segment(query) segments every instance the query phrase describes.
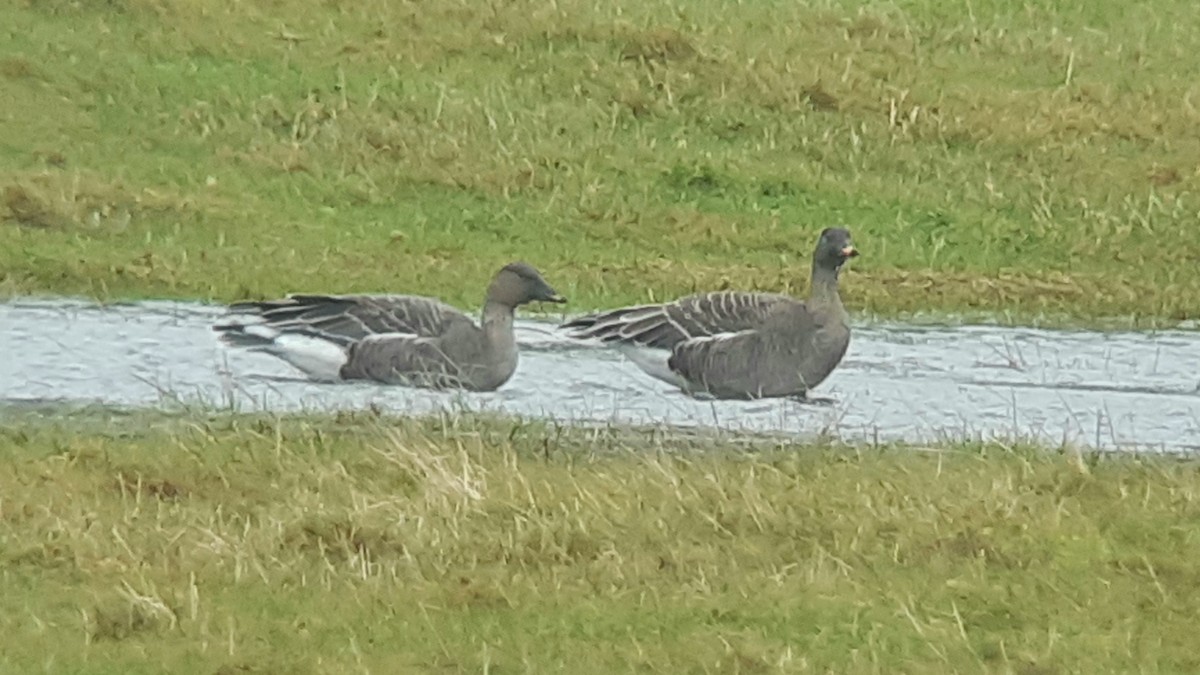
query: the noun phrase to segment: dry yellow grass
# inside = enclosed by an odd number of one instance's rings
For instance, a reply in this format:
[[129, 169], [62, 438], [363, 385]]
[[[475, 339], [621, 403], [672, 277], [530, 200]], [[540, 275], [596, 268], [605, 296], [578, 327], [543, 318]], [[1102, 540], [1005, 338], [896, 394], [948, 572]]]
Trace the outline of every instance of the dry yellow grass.
[[0, 432], [0, 546], [5, 593], [0, 594], [0, 669], [13, 672], [381, 673], [446, 671], [531, 672], [1189, 672], [1200, 666], [1193, 648], [1200, 542], [1200, 477], [1194, 461], [1158, 458], [1082, 458], [1000, 446], [862, 449], [679, 437], [653, 431], [564, 428], [466, 417], [411, 421], [370, 417], [289, 419], [101, 414], [65, 422], [25, 420]]

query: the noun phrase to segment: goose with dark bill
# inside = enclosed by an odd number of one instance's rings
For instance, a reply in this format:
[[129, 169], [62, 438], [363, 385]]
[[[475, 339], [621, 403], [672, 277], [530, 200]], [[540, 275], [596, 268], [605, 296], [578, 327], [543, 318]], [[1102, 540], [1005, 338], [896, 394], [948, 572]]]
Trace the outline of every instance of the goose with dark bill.
[[230, 314], [241, 318], [214, 326], [224, 344], [270, 354], [294, 366], [316, 381], [364, 380], [427, 388], [493, 391], [508, 381], [517, 367], [518, 353], [514, 330], [515, 308], [534, 301], [566, 303], [533, 266], [519, 261], [503, 266], [489, 284], [479, 324], [457, 309], [432, 298], [408, 295], [293, 295], [277, 300], [238, 303], [230, 306]]
[[594, 339], [617, 348], [647, 374], [676, 386], [692, 396], [725, 399], [752, 399], [774, 397], [807, 398], [810, 391], [826, 379], [846, 354], [850, 338], [849, 318], [839, 295], [839, 272], [846, 261], [858, 255], [847, 229], [829, 228], [822, 231], [812, 256], [810, 297], [803, 301], [783, 294], [724, 291], [690, 295], [667, 303], [628, 307], [579, 317], [561, 325], [573, 339]]

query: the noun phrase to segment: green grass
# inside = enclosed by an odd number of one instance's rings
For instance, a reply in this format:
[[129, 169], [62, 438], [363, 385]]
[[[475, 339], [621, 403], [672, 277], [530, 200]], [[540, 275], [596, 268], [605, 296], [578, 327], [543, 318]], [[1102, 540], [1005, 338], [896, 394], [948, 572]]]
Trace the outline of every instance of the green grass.
[[1200, 301], [1197, 84], [1187, 73], [1200, 72], [1200, 17], [1191, 2], [948, 2], [880, 3], [535, 1], [303, 2], [17, 0], [0, 8], [0, 292], [230, 300], [300, 291], [403, 291], [437, 295], [462, 306], [475, 306], [492, 271], [514, 257], [531, 260], [581, 309], [726, 287], [804, 292], [810, 247], [822, 226], [846, 223], [864, 254], [845, 277], [847, 302], [856, 310], [887, 315], [914, 311], [979, 312], [1019, 318], [1124, 316], [1159, 323], [1196, 317]]
[[1195, 621], [1200, 611], [1200, 475], [1195, 461], [1129, 456], [1105, 459], [992, 445], [944, 448], [855, 448], [758, 442], [734, 449], [728, 440], [675, 437], [652, 431], [571, 429], [483, 418], [400, 420], [363, 415], [337, 418], [163, 417], [142, 413], [55, 421], [7, 420], [0, 466], [0, 670], [7, 672], [171, 673], [512, 672], [1011, 672], [1196, 672]]

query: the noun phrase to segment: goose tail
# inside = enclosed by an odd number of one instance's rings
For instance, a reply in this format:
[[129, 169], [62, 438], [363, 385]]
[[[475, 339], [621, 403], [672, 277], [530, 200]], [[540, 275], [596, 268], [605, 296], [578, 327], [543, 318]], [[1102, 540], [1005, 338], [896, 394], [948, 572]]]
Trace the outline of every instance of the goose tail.
[[342, 379], [341, 372], [348, 358], [350, 340], [316, 331], [293, 328], [282, 330], [259, 323], [242, 324], [222, 324], [214, 327], [221, 342], [230, 347], [245, 349], [269, 354], [286, 362], [303, 372], [312, 379], [322, 381], [337, 381]]

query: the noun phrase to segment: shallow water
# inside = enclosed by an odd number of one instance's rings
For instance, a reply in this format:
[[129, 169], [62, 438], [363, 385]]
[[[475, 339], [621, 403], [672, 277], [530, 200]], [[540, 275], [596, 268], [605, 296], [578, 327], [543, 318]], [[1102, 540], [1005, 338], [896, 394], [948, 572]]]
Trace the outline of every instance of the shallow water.
[[210, 327], [223, 310], [207, 305], [161, 302], [100, 306], [84, 302], [28, 300], [0, 304], [0, 408], [46, 403], [157, 406], [182, 402], [234, 407], [239, 410], [329, 410], [373, 406], [392, 411], [477, 410], [587, 422], [649, 424], [802, 435], [827, 434], [850, 440], [926, 442], [970, 438], [1023, 440], [1052, 445], [1066, 443], [1109, 449], [1200, 450], [1200, 331], [1098, 333], [984, 326], [936, 327], [877, 324], [856, 327], [846, 360], [815, 393], [836, 400], [832, 406], [806, 405], [787, 400], [741, 402], [695, 401], [648, 377], [613, 351], [569, 342], [554, 333], [552, 323], [518, 322], [522, 357], [516, 376], [500, 391], [487, 394], [440, 393], [364, 383], [321, 384], [304, 381], [296, 370], [270, 356], [229, 350], [219, 345]]

